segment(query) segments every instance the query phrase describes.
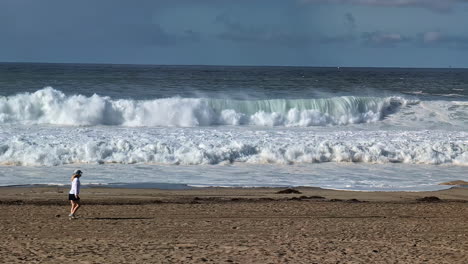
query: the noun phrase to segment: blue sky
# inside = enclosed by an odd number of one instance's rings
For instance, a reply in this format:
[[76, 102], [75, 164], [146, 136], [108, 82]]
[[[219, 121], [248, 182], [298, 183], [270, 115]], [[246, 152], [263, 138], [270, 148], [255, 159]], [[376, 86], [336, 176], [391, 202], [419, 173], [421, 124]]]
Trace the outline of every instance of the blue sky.
[[0, 61], [19, 62], [56, 62], [158, 64], [248, 65], [346, 66], [403, 67], [468, 67], [468, 0], [144, 0], [0, 0]]

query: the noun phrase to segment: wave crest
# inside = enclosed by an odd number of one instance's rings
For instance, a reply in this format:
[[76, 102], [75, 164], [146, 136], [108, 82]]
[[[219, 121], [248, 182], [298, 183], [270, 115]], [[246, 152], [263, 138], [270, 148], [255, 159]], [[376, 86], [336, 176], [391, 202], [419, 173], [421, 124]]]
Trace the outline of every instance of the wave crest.
[[89, 97], [81, 95], [66, 96], [63, 92], [47, 87], [33, 93], [25, 93], [7, 97], [0, 97], [0, 124], [46, 124], [80, 126], [106, 125], [136, 127], [153, 126], [174, 127], [187, 127], [221, 125], [293, 126], [309, 126], [342, 125], [357, 123], [375, 122], [397, 111], [408, 102], [404, 99], [399, 97], [362, 97], [348, 96], [320, 99], [307, 99], [239, 100], [195, 98], [169, 98], [149, 100], [114, 99], [105, 96], [93, 95]]

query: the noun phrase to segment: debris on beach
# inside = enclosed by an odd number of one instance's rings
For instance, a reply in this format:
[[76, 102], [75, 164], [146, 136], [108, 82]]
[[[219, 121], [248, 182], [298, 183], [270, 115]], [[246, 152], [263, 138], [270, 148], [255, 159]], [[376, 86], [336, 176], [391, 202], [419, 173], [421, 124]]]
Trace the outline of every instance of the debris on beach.
[[287, 189], [276, 192], [279, 194], [301, 194], [301, 192], [297, 190], [289, 188]]
[[321, 196], [314, 195], [312, 196], [301, 196], [298, 198], [303, 199], [326, 199], [325, 197]]
[[435, 196], [428, 196], [426, 197], [425, 197], [417, 199], [417, 201], [422, 202], [439, 202], [443, 201], [439, 198]]
[[359, 203], [364, 202], [357, 199], [353, 198], [354, 199], [350, 199], [346, 200], [346, 202], [353, 203]]

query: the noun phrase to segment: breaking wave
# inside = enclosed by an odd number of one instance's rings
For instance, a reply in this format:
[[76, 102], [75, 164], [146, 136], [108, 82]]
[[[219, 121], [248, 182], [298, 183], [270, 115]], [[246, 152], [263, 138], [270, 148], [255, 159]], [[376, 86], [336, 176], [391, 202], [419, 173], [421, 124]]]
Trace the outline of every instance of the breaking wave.
[[228, 129], [158, 128], [115, 128], [103, 127], [87, 128], [47, 127], [25, 130], [19, 135], [15, 126], [3, 130], [0, 134], [0, 165], [36, 166], [52, 166], [68, 164], [100, 164], [107, 163], [130, 164], [156, 164], [189, 165], [246, 163], [251, 164], [283, 164], [337, 162], [436, 164], [468, 165], [468, 132], [435, 131], [430, 133], [426, 131], [357, 131], [313, 132], [298, 129], [294, 134], [287, 131]]
[[399, 97], [364, 97], [348, 96], [320, 99], [284, 99], [262, 100], [242, 100], [191, 98], [169, 98], [149, 100], [114, 99], [108, 97], [95, 95], [88, 97], [81, 95], [68, 96], [61, 92], [50, 87], [46, 87], [33, 93], [24, 93], [6, 97], [0, 97], [0, 124], [46, 124], [76, 126], [92, 126], [101, 125], [135, 127], [188, 127], [222, 125], [289, 126], [321, 126], [376, 122], [388, 115], [397, 112], [401, 107], [406, 105], [408, 101]]

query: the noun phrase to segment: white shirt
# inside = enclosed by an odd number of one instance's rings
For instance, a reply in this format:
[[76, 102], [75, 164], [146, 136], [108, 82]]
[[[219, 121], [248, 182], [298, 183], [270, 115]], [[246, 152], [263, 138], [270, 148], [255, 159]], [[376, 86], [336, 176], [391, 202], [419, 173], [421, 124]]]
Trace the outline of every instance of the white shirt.
[[80, 191], [80, 183], [79, 178], [75, 177], [77, 178], [74, 178], [71, 185], [71, 189], [69, 193], [70, 194], [79, 195]]

